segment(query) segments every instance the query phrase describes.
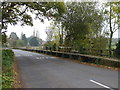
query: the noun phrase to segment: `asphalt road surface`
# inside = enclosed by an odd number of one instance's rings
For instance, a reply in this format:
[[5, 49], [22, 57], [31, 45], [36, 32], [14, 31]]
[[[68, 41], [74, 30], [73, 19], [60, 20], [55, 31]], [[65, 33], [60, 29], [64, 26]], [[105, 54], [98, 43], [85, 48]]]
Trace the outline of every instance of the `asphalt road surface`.
[[23, 82], [24, 80], [25, 88], [107, 88], [111, 90], [115, 90], [111, 88], [118, 88], [118, 71], [117, 71], [91, 66], [81, 64], [59, 58], [51, 56], [40, 54], [32, 52], [25, 51], [19, 50], [15, 50], [14, 48], [13, 52], [14, 51], [19, 68], [21, 73], [22, 78]]

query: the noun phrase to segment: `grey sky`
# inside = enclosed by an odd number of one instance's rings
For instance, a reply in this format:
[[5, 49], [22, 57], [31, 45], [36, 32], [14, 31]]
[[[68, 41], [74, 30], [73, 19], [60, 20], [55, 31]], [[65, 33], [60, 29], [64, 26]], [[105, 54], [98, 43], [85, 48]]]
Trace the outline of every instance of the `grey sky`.
[[19, 36], [17, 37], [21, 37], [21, 36], [22, 31], [25, 35], [26, 33], [26, 37], [31, 37], [29, 36], [33, 35], [33, 31], [36, 30], [38, 30], [40, 35], [39, 36], [41, 39], [46, 40], [47, 34], [46, 36], [45, 30], [47, 26], [50, 26], [50, 20], [49, 22], [46, 18], [44, 23], [40, 22], [37, 18], [37, 20], [33, 20], [34, 27], [33, 25], [33, 27], [29, 26], [25, 25], [27, 26], [22, 26], [19, 24], [18, 24], [14, 26], [9, 24], [8, 26], [7, 33], [5, 33], [9, 36], [11, 32], [17, 32], [15, 33]]

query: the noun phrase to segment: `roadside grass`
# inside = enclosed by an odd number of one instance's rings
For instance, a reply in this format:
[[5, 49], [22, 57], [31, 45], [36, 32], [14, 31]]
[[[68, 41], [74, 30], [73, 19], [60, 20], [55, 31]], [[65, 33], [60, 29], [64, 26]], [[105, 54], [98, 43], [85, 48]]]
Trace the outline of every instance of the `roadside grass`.
[[14, 54], [12, 50], [4, 49], [2, 51], [2, 77], [1, 75], [2, 79], [2, 88], [12, 88], [12, 85], [14, 81], [14, 79], [13, 74], [14, 76], [13, 68], [14, 58]]

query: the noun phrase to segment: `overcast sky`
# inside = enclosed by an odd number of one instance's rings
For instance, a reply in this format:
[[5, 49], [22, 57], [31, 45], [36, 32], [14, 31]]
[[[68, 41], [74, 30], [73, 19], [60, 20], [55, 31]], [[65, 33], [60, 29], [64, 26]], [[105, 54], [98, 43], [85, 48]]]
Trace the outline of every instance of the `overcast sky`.
[[[34, 30], [39, 31], [39, 38], [44, 39], [42, 40], [46, 40], [47, 36], [45, 32], [46, 27], [50, 26], [50, 22], [52, 22], [47, 20], [48, 19], [44, 19], [44, 24], [42, 21], [41, 23], [39, 19], [36, 19], [38, 20], [33, 19], [33, 26], [32, 27], [30, 26], [24, 25], [26, 26], [21, 26], [20, 23], [14, 26], [9, 24], [8, 26], [7, 33], [6, 33], [8, 36], [8, 38], [11, 32], [16, 32], [17, 35], [20, 39], [22, 31], [24, 35], [25, 33], [26, 37], [29, 37], [34, 34], [33, 33]], [[31, 16], [34, 18], [34, 15]]]

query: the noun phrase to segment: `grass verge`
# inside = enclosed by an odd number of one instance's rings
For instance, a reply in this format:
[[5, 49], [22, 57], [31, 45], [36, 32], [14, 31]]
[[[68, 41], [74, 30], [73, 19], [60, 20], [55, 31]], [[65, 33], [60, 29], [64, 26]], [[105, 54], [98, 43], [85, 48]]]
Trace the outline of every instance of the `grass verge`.
[[12, 85], [14, 81], [13, 78], [13, 68], [14, 58], [14, 54], [12, 50], [4, 49], [2, 51], [2, 88], [12, 88]]

